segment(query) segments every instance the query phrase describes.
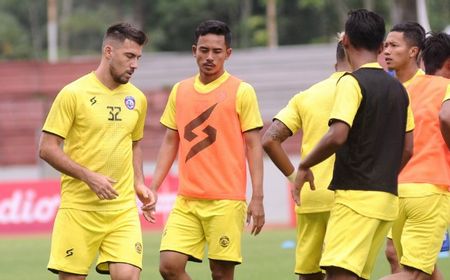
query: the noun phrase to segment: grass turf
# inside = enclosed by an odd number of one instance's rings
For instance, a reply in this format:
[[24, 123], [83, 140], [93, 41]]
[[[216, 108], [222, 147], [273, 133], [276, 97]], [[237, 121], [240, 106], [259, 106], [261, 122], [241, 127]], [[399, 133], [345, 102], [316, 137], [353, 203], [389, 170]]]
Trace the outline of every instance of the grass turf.
[[[291, 245], [295, 237], [295, 231], [291, 229], [271, 229], [262, 232], [259, 236], [255, 237], [245, 233], [244, 237], [243, 250], [244, 263], [236, 267], [235, 279], [240, 280], [281, 280], [298, 279], [293, 273], [295, 249], [290, 246], [281, 246], [284, 244]], [[46, 270], [50, 245], [50, 235], [41, 235], [39, 236], [0, 237], [0, 279], [10, 280], [47, 279], [58, 279]], [[161, 279], [158, 272], [160, 232], [145, 232], [144, 237], [144, 268], [140, 279]], [[193, 280], [210, 279], [209, 267], [207, 261], [201, 264], [188, 262], [188, 270]], [[371, 279], [378, 279], [389, 272], [387, 263], [381, 251]], [[439, 259], [438, 265], [444, 275], [444, 279], [450, 279], [450, 258]], [[92, 267], [88, 279], [96, 279], [103, 280], [110, 277], [97, 274]]]

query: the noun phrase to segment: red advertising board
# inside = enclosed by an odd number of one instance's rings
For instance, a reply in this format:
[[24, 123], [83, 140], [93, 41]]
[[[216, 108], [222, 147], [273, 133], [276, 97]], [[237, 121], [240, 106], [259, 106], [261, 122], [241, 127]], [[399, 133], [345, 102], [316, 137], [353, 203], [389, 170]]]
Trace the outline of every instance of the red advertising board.
[[[51, 232], [53, 226], [53, 222], [60, 203], [60, 184], [59, 180], [43, 180], [39, 181], [15, 182], [4, 183], [0, 183], [0, 234], [17, 234], [40, 233], [47, 233]], [[154, 225], [148, 222], [140, 215], [143, 229], [161, 229], [165, 222], [175, 200], [178, 183], [178, 177], [169, 174], [160, 188], [158, 195], [157, 214], [157, 221]], [[146, 182], [150, 182], [151, 178], [146, 178]], [[140, 201], [136, 202], [140, 207]]]

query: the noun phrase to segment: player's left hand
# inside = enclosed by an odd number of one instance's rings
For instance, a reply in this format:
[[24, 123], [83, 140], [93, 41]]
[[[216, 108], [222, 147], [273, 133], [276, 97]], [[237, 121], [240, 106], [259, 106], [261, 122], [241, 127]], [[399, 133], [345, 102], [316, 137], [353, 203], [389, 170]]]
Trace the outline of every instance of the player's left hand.
[[155, 212], [156, 198], [154, 194], [149, 188], [144, 185], [140, 185], [140, 186], [135, 187], [135, 190], [137, 195], [139, 199], [143, 204], [141, 208], [142, 211], [145, 219], [151, 223], [155, 223]]
[[253, 196], [248, 206], [247, 215], [247, 219], [246, 221], [249, 225], [252, 219], [253, 221], [251, 232], [252, 235], [258, 235], [261, 231], [265, 223], [265, 216], [263, 203], [263, 199], [261, 198], [253, 198]]

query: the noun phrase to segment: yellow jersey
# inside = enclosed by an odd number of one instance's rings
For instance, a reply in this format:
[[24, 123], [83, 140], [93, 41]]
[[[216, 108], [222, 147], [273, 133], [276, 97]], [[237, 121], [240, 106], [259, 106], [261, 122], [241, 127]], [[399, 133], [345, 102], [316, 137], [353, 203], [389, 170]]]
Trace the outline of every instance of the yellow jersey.
[[112, 90], [103, 85], [92, 72], [67, 85], [60, 91], [55, 100], [44, 124], [43, 131], [57, 135], [64, 138], [64, 152], [75, 162], [93, 171], [109, 177], [117, 181], [113, 186], [120, 196], [113, 200], [100, 200], [92, 190], [83, 182], [70, 176], [62, 174], [61, 188], [61, 208], [72, 208], [89, 211], [125, 209], [136, 206], [134, 187], [134, 178], [132, 142], [142, 139], [146, 115], [147, 103], [145, 95], [138, 89], [130, 83], [124, 84]]
[[[288, 105], [279, 112], [274, 118], [280, 121], [288, 127], [294, 135], [298, 130], [302, 130], [301, 157], [306, 157], [326, 133], [328, 130], [328, 123], [329, 115], [333, 105], [336, 86], [338, 79], [346, 72], [336, 72], [326, 79], [297, 94], [289, 101]], [[332, 177], [335, 158], [334, 155], [319, 164], [312, 167], [311, 169], [314, 175], [316, 190], [312, 191], [307, 181], [302, 189], [300, 206], [296, 206], [296, 213], [309, 213], [322, 212], [331, 210], [334, 200], [334, 192], [327, 189]]]

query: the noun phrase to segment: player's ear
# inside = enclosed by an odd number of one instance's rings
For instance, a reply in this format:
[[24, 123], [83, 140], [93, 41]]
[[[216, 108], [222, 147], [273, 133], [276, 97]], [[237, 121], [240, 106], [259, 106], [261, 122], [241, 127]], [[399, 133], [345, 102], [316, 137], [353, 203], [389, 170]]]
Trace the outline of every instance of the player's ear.
[[230, 47], [231, 48], [226, 48], [226, 59], [227, 59], [231, 56], [232, 52], [232, 48]]
[[193, 44], [192, 47], [192, 53], [195, 58], [196, 56], [197, 45]]
[[449, 79], [450, 79], [450, 58], [447, 58], [445, 62], [444, 61], [444, 66], [447, 72], [448, 74], [449, 72], [449, 76], [445, 77]]
[[382, 43], [379, 48], [378, 52], [378, 56], [379, 55], [384, 53], [385, 43], [386, 42], [382, 42]]
[[344, 33], [343, 37], [342, 38], [342, 45], [345, 47], [343, 48], [347, 48], [349, 46], [350, 42], [348, 35]]
[[409, 51], [409, 56], [410, 58], [414, 58], [418, 56], [419, 50], [420, 49], [416, 46], [412, 47], [411, 47]]
[[104, 56], [109, 59], [110, 58], [111, 58], [113, 51], [113, 47], [111, 45], [107, 44], [106, 44], [103, 49]]

